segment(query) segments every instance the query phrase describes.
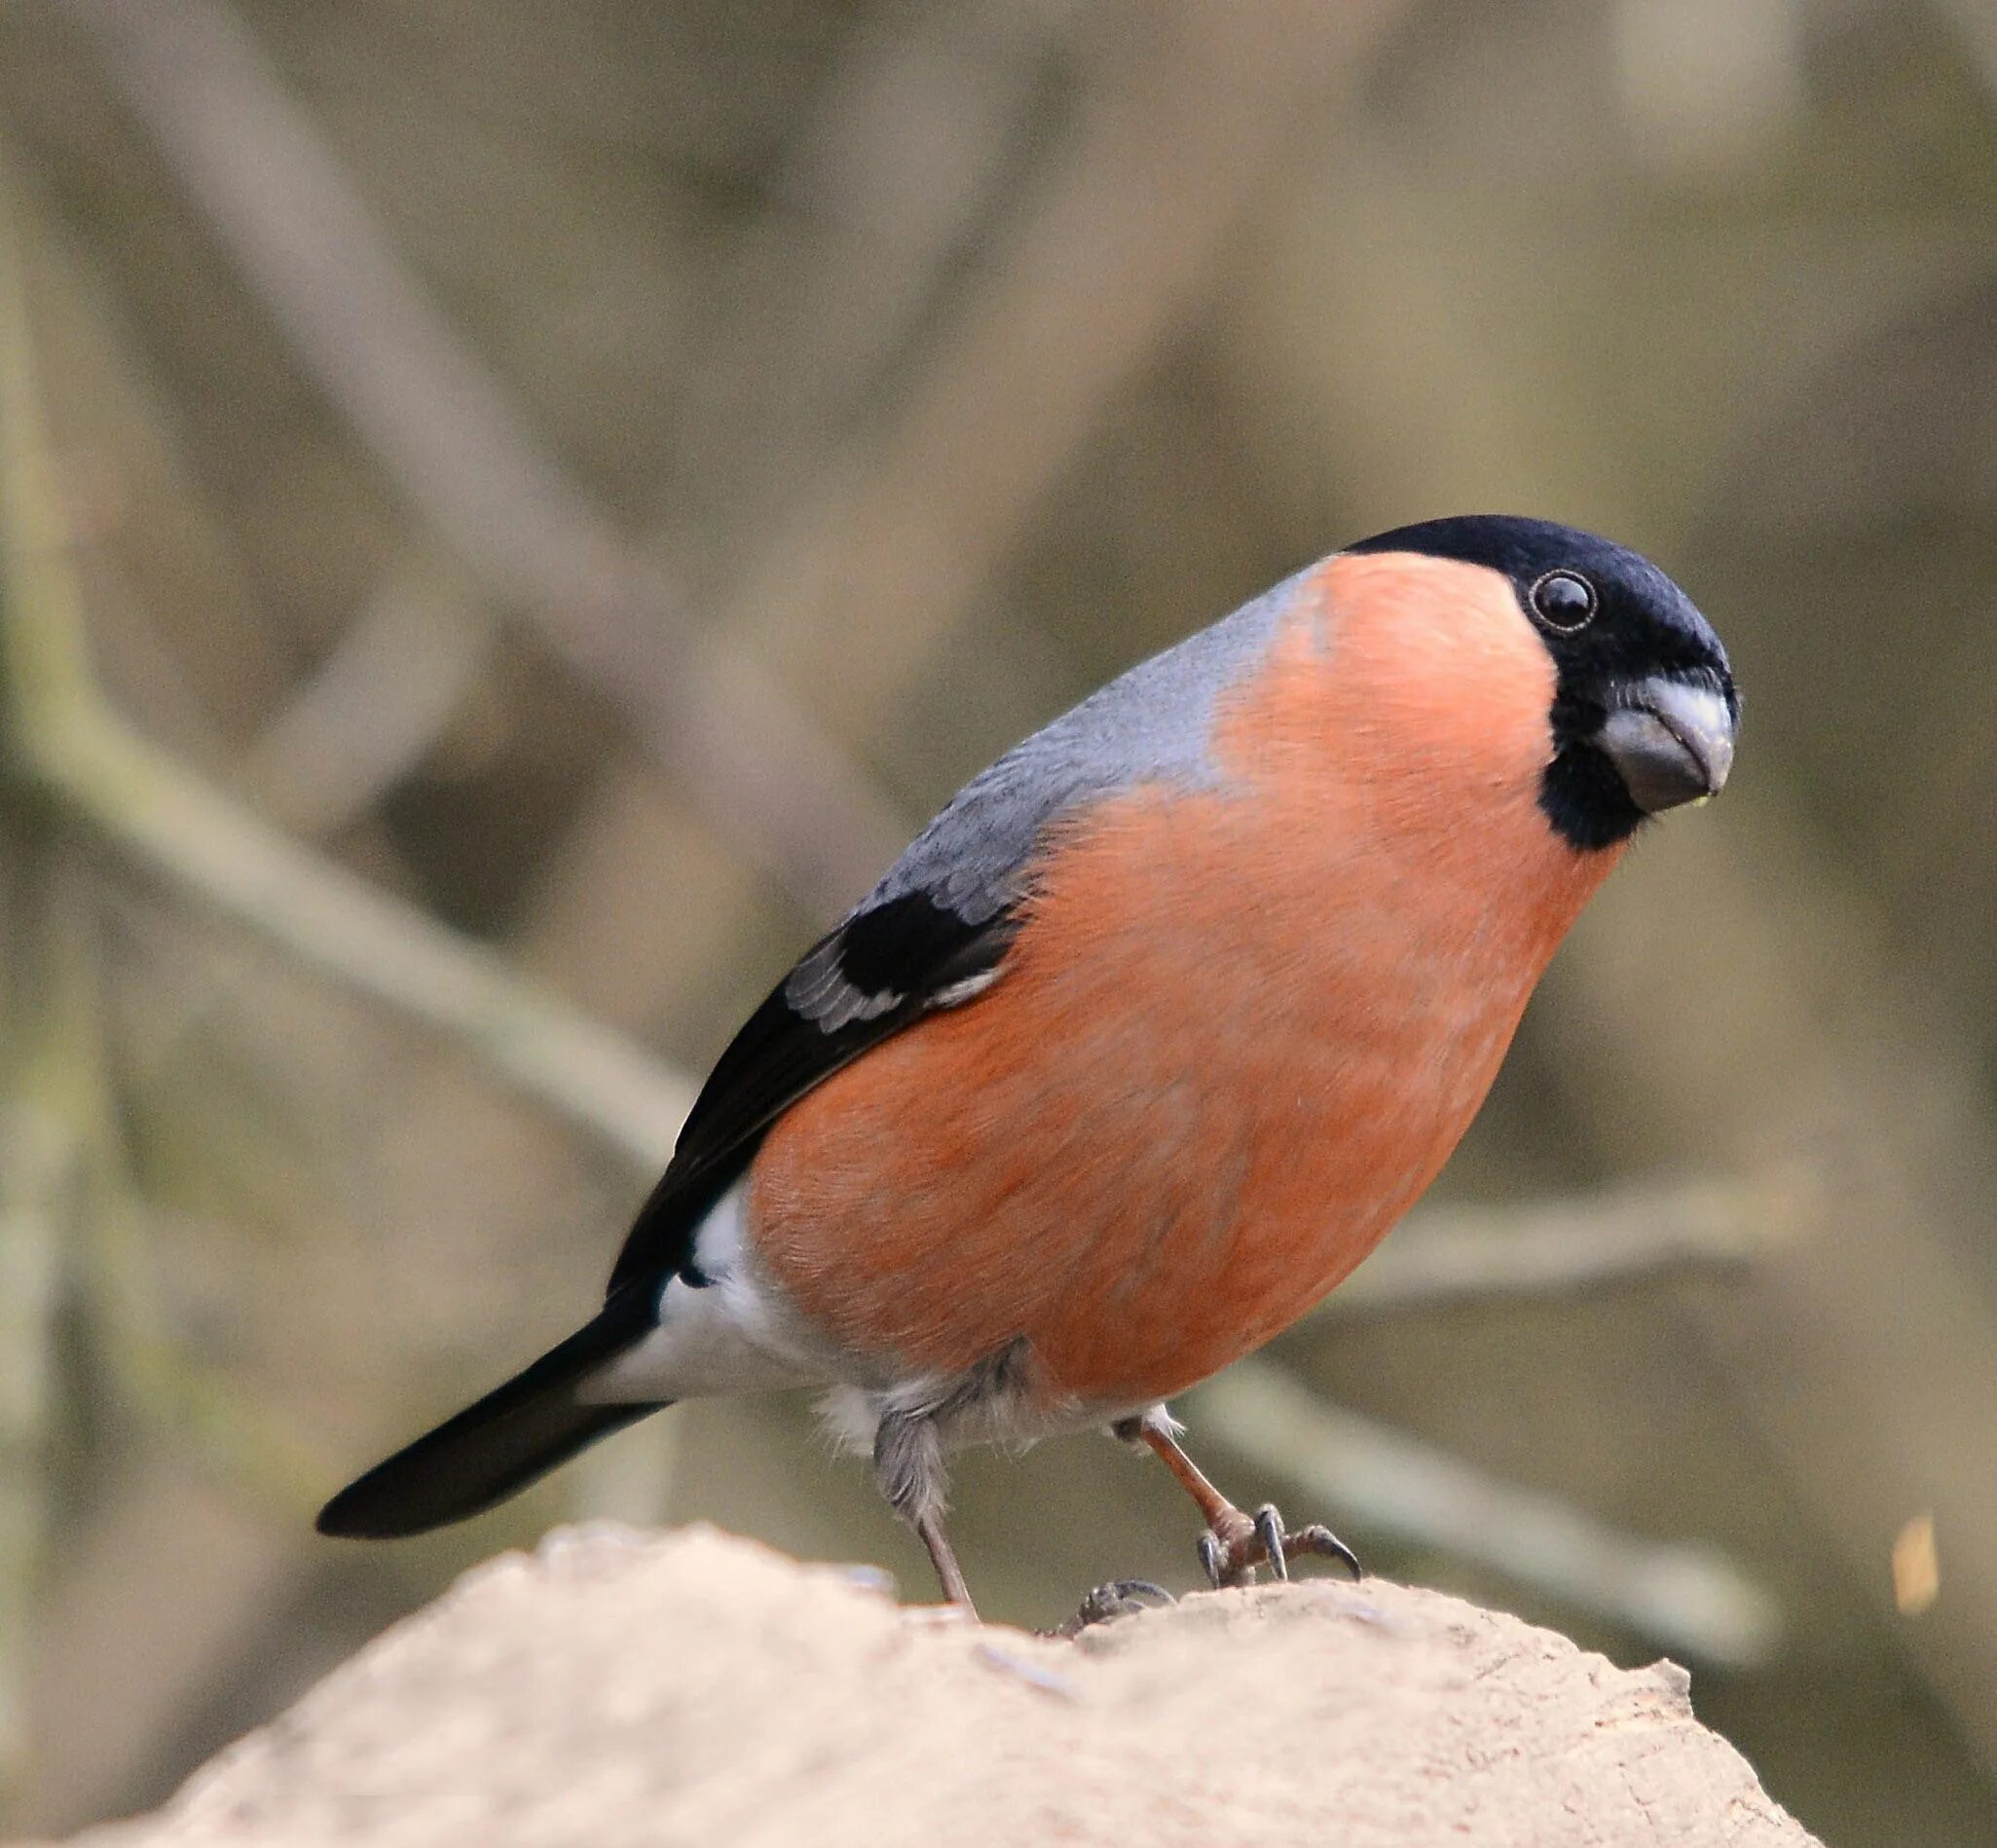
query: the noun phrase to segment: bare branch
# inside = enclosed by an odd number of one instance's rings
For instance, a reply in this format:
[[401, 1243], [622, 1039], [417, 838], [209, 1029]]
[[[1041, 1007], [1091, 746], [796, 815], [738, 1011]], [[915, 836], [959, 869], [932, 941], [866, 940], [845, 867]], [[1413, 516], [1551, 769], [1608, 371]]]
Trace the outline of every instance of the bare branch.
[[1805, 1170], [1780, 1168], [1737, 1181], [1706, 1181], [1671, 1187], [1655, 1184], [1513, 1207], [1447, 1207], [1420, 1210], [1325, 1303], [1319, 1317], [1333, 1319], [1514, 1297], [1538, 1297], [1635, 1284], [1687, 1270], [1738, 1270], [1807, 1231], [1825, 1213], [1822, 1189]]
[[261, 822], [99, 710], [74, 716], [56, 739], [45, 737], [31, 766], [53, 796], [149, 869], [333, 979], [456, 1039], [488, 1069], [650, 1173], [666, 1162], [692, 1090], [626, 1038], [530, 987], [493, 955], [315, 855]]
[[473, 679], [491, 658], [499, 624], [486, 610], [411, 566], [390, 573], [341, 637], [332, 653], [261, 733], [239, 770], [260, 804], [300, 833], [321, 834], [357, 821], [430, 750]]

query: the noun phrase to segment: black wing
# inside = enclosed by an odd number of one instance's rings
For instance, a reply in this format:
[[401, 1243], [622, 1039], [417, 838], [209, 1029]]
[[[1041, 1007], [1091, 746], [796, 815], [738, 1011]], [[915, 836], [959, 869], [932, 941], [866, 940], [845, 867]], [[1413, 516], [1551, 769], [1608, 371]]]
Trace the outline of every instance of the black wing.
[[682, 1275], [697, 1285], [707, 1281], [692, 1265], [692, 1237], [703, 1215], [751, 1162], [764, 1132], [790, 1104], [857, 1056], [928, 1013], [968, 1001], [991, 983], [1018, 925], [1017, 906], [975, 921], [924, 892], [904, 893], [855, 914], [812, 947], [749, 1018], [718, 1060], [683, 1127], [672, 1161], [637, 1218], [610, 1279], [610, 1295], [637, 1279]]

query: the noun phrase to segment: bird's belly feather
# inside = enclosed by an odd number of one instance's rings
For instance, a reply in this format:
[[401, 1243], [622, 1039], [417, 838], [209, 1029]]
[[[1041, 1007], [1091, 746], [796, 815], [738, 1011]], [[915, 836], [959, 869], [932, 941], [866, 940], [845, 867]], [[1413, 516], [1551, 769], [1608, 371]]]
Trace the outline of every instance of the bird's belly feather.
[[[959, 1374], [1023, 1336], [1044, 1409], [1135, 1406], [1185, 1388], [1259, 1345], [1305, 1312], [1357, 1264], [1427, 1186], [1477, 1111], [1546, 959], [1599, 873], [1577, 883], [1535, 815], [1520, 824], [1518, 841], [1485, 840], [1472, 865], [1338, 849], [1344, 816], [1200, 795], [1136, 792], [1055, 856], [1003, 979], [975, 1005], [923, 1020], [805, 1096], [772, 1130], [751, 1172], [750, 1216], [758, 1268], [802, 1315], [877, 1381]], [[1557, 875], [1544, 888], [1528, 850]]]

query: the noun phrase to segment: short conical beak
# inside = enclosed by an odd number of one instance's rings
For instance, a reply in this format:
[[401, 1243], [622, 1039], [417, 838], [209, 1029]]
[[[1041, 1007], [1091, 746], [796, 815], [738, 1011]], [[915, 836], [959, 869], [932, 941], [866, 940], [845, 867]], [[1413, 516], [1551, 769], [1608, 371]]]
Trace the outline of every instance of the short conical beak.
[[1710, 687], [1658, 676], [1633, 685], [1597, 734], [1596, 745], [1614, 764], [1635, 803], [1646, 812], [1653, 813], [1718, 794], [1727, 779], [1734, 754], [1737, 721], [1724, 696]]

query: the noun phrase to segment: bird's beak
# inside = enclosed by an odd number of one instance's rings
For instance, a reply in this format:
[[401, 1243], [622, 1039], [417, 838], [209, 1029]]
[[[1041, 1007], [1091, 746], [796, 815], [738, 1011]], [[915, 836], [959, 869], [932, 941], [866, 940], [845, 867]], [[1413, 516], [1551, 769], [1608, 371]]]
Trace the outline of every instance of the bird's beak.
[[1718, 794], [1726, 781], [1734, 754], [1737, 721], [1724, 697], [1711, 687], [1656, 676], [1630, 686], [1594, 740], [1617, 769], [1634, 802], [1648, 814]]

